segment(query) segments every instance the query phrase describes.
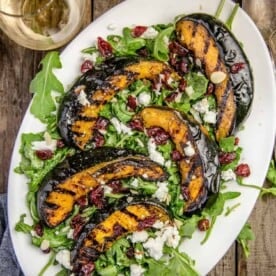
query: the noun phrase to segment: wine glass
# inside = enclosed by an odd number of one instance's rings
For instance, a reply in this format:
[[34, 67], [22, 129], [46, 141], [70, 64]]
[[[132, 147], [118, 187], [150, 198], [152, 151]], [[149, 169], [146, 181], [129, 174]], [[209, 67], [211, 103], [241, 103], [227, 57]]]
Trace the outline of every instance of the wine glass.
[[37, 50], [48, 50], [60, 47], [65, 44], [73, 38], [81, 28], [86, 1], [82, 0], [0, 0], [0, 27], [7, 35], [10, 38], [18, 44], [25, 47]]

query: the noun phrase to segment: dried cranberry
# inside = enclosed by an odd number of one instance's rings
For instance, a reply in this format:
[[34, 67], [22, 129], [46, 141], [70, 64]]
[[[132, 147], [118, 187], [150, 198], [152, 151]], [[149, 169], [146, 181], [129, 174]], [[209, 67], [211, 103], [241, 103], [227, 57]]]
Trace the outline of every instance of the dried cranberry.
[[129, 259], [133, 259], [135, 255], [135, 251], [134, 247], [129, 247], [126, 252], [126, 254]]
[[219, 154], [219, 158], [220, 164], [228, 164], [232, 162], [236, 159], [236, 153], [234, 152], [220, 152]]
[[142, 131], [144, 130], [143, 127], [142, 121], [138, 119], [135, 119], [129, 122], [129, 127], [133, 130]]
[[146, 31], [148, 27], [146, 26], [136, 26], [132, 29], [132, 33], [133, 37], [139, 37]]
[[148, 57], [149, 56], [149, 52], [147, 48], [145, 47], [142, 48], [137, 50], [137, 54], [140, 56], [144, 57]]
[[147, 228], [152, 227], [152, 226], [156, 221], [156, 217], [157, 216], [153, 215], [149, 217], [148, 217], [143, 220], [139, 221], [137, 228], [138, 231], [140, 231]]
[[65, 145], [63, 140], [62, 139], [58, 139], [60, 140], [57, 140], [57, 148], [63, 148]]
[[169, 94], [165, 99], [166, 102], [171, 103], [169, 102], [174, 102], [176, 98], [178, 95], [178, 93], [176, 92], [172, 92], [174, 93]]
[[208, 219], [205, 218], [198, 221], [198, 229], [201, 231], [206, 231], [210, 228], [210, 224]]
[[181, 193], [185, 201], [188, 201], [190, 198], [190, 193], [189, 188], [183, 185], [181, 187]]
[[174, 41], [169, 44], [169, 48], [170, 52], [175, 53], [178, 55], [182, 56], [186, 56], [188, 52], [188, 50], [182, 46], [182, 45], [175, 41]]
[[88, 262], [90, 263], [83, 264], [81, 268], [81, 269], [82, 274], [80, 275], [86, 276], [90, 276], [94, 270], [95, 268], [95, 264], [92, 262]]
[[215, 85], [213, 83], [209, 82], [208, 85], [206, 93], [206, 95], [212, 95], [214, 91], [215, 87]]
[[233, 64], [230, 68], [230, 72], [233, 74], [235, 74], [239, 72], [240, 70], [244, 68], [245, 64], [246, 63], [240, 62], [238, 63]]
[[71, 221], [70, 224], [70, 226], [73, 230], [73, 239], [76, 240], [77, 240], [86, 222], [84, 218], [78, 214], [79, 215], [74, 216]]
[[82, 63], [81, 68], [81, 73], [84, 73], [92, 69], [93, 68], [93, 64], [92, 61], [88, 60], [86, 60]]
[[182, 158], [183, 157], [181, 153], [177, 150], [173, 150], [171, 154], [171, 157], [173, 161], [180, 161]]
[[234, 145], [238, 145], [239, 143], [239, 138], [237, 137], [235, 137]]
[[42, 237], [44, 232], [44, 230], [43, 226], [40, 222], [36, 224], [34, 228], [35, 233], [39, 236]]
[[119, 193], [123, 192], [128, 191], [128, 189], [123, 187], [122, 184], [123, 183], [119, 180], [112, 180], [114, 181], [110, 181], [107, 185], [112, 188], [112, 192], [115, 193]]
[[108, 57], [112, 56], [113, 51], [112, 47], [107, 41], [100, 37], [98, 37], [97, 42], [98, 49], [103, 57]]
[[94, 141], [96, 149], [98, 147], [99, 147], [103, 146], [105, 142], [104, 136], [102, 135], [97, 131], [96, 130], [93, 138], [93, 142]]
[[188, 72], [188, 60], [186, 58], [182, 58], [180, 62], [179, 61], [178, 70], [183, 73], [184, 73], [184, 74]]
[[170, 137], [168, 133], [163, 129], [159, 127], [152, 127], [147, 129], [147, 133], [149, 137], [152, 137], [157, 145], [161, 145], [165, 144]]
[[115, 223], [113, 227], [113, 237], [116, 238], [122, 235], [125, 231], [125, 230], [119, 223]]
[[237, 176], [245, 177], [248, 177], [251, 173], [250, 168], [248, 164], [240, 164], [236, 167], [235, 172]]
[[35, 153], [38, 158], [42, 160], [47, 160], [52, 158], [53, 154], [54, 153], [50, 150], [47, 149], [43, 150], [36, 150]]
[[92, 204], [94, 204], [97, 208], [102, 209], [104, 206], [104, 191], [103, 187], [99, 186], [90, 191], [89, 198]]
[[103, 117], [98, 117], [97, 121], [96, 122], [96, 128], [101, 130], [105, 130], [107, 127], [109, 123], [108, 119], [107, 119]]
[[185, 91], [185, 89], [187, 86], [187, 81], [186, 80], [182, 78], [181, 80], [180, 78], [179, 85], [179, 89], [181, 92]]
[[173, 66], [175, 66], [177, 63], [177, 59], [176, 54], [172, 53], [169, 53], [169, 63]]
[[84, 196], [80, 197], [80, 198], [76, 200], [76, 204], [79, 205], [82, 209], [86, 207], [88, 205], [88, 201], [86, 196]]
[[131, 95], [129, 95], [127, 99], [127, 105], [130, 109], [135, 110], [137, 106], [137, 102], [136, 97], [135, 97]]

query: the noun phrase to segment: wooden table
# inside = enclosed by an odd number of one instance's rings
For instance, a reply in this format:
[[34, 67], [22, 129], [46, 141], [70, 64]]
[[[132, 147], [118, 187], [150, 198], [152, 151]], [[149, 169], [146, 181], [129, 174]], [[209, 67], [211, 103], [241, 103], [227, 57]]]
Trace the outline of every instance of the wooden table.
[[[19, 126], [26, 109], [31, 99], [28, 87], [31, 80], [38, 70], [38, 64], [45, 53], [22, 48], [7, 38], [7, 36], [0, 30], [0, 63], [1, 67], [0, 76], [0, 179], [0, 193], [7, 191], [8, 172], [12, 149]], [[276, 275], [276, 198], [267, 197], [264, 201], [259, 199], [249, 220], [257, 239], [251, 243], [251, 255], [247, 261], [242, 256], [240, 247], [235, 242], [224, 257], [209, 274], [213, 276], [253, 275], [268, 276]], [[268, 35], [272, 28], [263, 22], [263, 18], [270, 15], [272, 27], [276, 28], [275, 14], [276, 14], [276, 0], [243, 0], [242, 6], [252, 17], [259, 26], [266, 39], [268, 39]], [[84, 0], [88, 2], [85, 25], [102, 14], [109, 9], [123, 0]]]

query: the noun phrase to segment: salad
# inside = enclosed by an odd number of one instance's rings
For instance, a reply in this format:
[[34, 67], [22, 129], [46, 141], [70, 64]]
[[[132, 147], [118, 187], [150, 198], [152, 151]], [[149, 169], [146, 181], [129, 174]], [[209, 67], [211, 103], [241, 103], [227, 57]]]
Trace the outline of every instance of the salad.
[[94, 45], [82, 51], [84, 60], [80, 69], [80, 76], [67, 94], [53, 72], [54, 68], [61, 68], [58, 52], [50, 52], [42, 61], [43, 68], [31, 83], [31, 91], [35, 93], [30, 112], [46, 126], [45, 132], [23, 134], [21, 149], [22, 159], [16, 171], [29, 177], [27, 201], [33, 223], [26, 223], [24, 213], [15, 229], [30, 235], [33, 244], [50, 256], [49, 261], [41, 271], [41, 276], [50, 265], [61, 264], [60, 275], [154, 275], [158, 272], [162, 275], [197, 275], [193, 261], [181, 248], [181, 244], [197, 230], [206, 232], [202, 244], [206, 242], [219, 215], [228, 215], [240, 205], [238, 203], [224, 210], [225, 201], [239, 197], [239, 192], [224, 190], [228, 182], [236, 180], [242, 184], [242, 179], [250, 175], [249, 164], [239, 163], [242, 150], [235, 132], [248, 115], [253, 97], [253, 80], [249, 63], [241, 47], [229, 30], [238, 7], [236, 6], [226, 25], [217, 19], [221, 5], [215, 17], [204, 14], [193, 14], [177, 17], [174, 23], [149, 26], [124, 27], [121, 35], [110, 35], [105, 38], [99, 37]]

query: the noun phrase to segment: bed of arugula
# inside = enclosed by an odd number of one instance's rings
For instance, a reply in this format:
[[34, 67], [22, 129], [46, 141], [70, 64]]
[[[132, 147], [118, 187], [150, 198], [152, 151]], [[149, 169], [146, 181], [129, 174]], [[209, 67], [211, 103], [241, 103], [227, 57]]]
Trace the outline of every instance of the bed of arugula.
[[[74, 212], [65, 222], [53, 229], [45, 227], [43, 236], [32, 235], [35, 225], [40, 221], [36, 207], [36, 193], [42, 180], [48, 172], [65, 159], [68, 154], [73, 154], [75, 150], [69, 147], [57, 148], [52, 158], [44, 161], [37, 157], [31, 143], [35, 141], [44, 141], [44, 132], [38, 133], [24, 133], [21, 138], [21, 144], [20, 151], [22, 158], [15, 172], [27, 175], [29, 192], [26, 200], [30, 211], [30, 215], [33, 221], [32, 225], [26, 224], [23, 219], [28, 215], [23, 213], [15, 227], [16, 231], [23, 232], [31, 236], [32, 244], [39, 247], [43, 240], [49, 240], [51, 249], [49, 261], [39, 274], [42, 275], [49, 266], [56, 264], [55, 256], [60, 249], [71, 249], [74, 244], [73, 240], [67, 238], [72, 218], [80, 211], [75, 207]], [[31, 83], [30, 90], [34, 95], [31, 105], [30, 112], [46, 126], [45, 131], [50, 134], [52, 139], [61, 139], [57, 130], [57, 120], [56, 113], [60, 102], [65, 93], [62, 83], [56, 78], [53, 71], [62, 67], [58, 52], [49, 52], [41, 62], [42, 69], [35, 77]], [[174, 195], [175, 200], [171, 209], [175, 218], [180, 220], [179, 232], [182, 238], [192, 238], [193, 234], [197, 229], [198, 222], [203, 218], [208, 218], [210, 222], [210, 227], [206, 232], [205, 236], [201, 243], [205, 243], [210, 235], [217, 218], [219, 215], [227, 216], [242, 204], [241, 202], [225, 208], [226, 201], [239, 197], [240, 193], [233, 191], [224, 191], [228, 183], [222, 183], [219, 195], [210, 198], [202, 213], [183, 219], [179, 216], [181, 203], [177, 202], [178, 195]], [[173, 31], [173, 24], [154, 26], [160, 32], [155, 40], [149, 40], [131, 37], [131, 28], [125, 28], [120, 36], [111, 36], [107, 38], [110, 43], [115, 50], [117, 55], [133, 55], [140, 47], [147, 46], [154, 58], [165, 62], [168, 57], [168, 50], [164, 42], [164, 36], [170, 35]], [[184, 253], [180, 253], [175, 249], [164, 246], [164, 253], [173, 256], [168, 264], [151, 258], [144, 258], [139, 261], [141, 265], [149, 267], [146, 275], [198, 275], [194, 268], [194, 262]], [[126, 251], [129, 246], [129, 239], [123, 238], [114, 243], [111, 249], [101, 256], [96, 263], [97, 272], [101, 275], [115, 275], [129, 266], [131, 261], [126, 255]], [[124, 134], [118, 134], [111, 124], [105, 135], [106, 145], [130, 148], [147, 155], [146, 147], [142, 147], [137, 143], [137, 139], [146, 144], [146, 137], [142, 132], [136, 132], [131, 136]], [[116, 96], [117, 102], [110, 103], [102, 110], [101, 115], [107, 118], [116, 117], [122, 122], [127, 122], [133, 114], [127, 110], [125, 94], [121, 92]], [[222, 166], [221, 170], [233, 169], [237, 166], [243, 149], [235, 144], [235, 136], [224, 138], [220, 143], [220, 149], [225, 152], [236, 152], [236, 158], [232, 163]], [[261, 190], [261, 196], [267, 194], [276, 195], [276, 175], [275, 162], [271, 161], [267, 177], [273, 185], [267, 189], [252, 185], [244, 184], [242, 179], [237, 179], [239, 184]], [[204, 77], [191, 73], [188, 79], [196, 92], [195, 96], [201, 99], [206, 89], [208, 81]], [[244, 250], [245, 256], [249, 255], [248, 242], [255, 238], [250, 226], [246, 224], [237, 239]], [[139, 192], [151, 195], [155, 192], [157, 186], [139, 179]], [[128, 92], [137, 95], [142, 91], [149, 91], [150, 87], [146, 86], [145, 82], [137, 81], [130, 87]], [[190, 102], [186, 98], [170, 106], [184, 112], [189, 112]], [[168, 171], [171, 182], [178, 182], [177, 166], [173, 163]], [[92, 206], [85, 209], [80, 215], [88, 221], [97, 208]], [[171, 143], [169, 142], [157, 148], [165, 158], [169, 159], [166, 153], [170, 152]], [[158, 97], [152, 96], [151, 103], [158, 104], [167, 96], [167, 92], [164, 88]], [[97, 50], [94, 46], [82, 51], [87, 54], [92, 54]], [[237, 6], [227, 23], [230, 28]], [[63, 268], [57, 275], [67, 275], [68, 271]], [[213, 97], [208, 98], [210, 106], [215, 105]], [[143, 250], [142, 244], [134, 244], [139, 250]], [[102, 62], [100, 55], [96, 62]], [[217, 16], [221, 9], [221, 4], [216, 14]], [[54, 97], [52, 91], [55, 91]]]

